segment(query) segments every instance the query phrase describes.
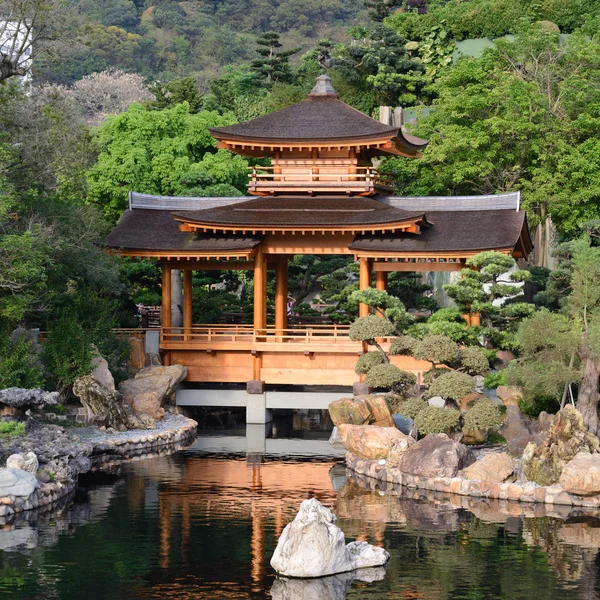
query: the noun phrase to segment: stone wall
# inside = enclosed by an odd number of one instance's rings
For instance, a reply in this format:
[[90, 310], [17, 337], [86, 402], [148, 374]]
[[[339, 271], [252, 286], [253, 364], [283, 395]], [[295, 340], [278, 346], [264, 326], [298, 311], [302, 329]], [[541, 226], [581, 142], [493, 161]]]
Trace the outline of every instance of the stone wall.
[[460, 477], [449, 478], [443, 477], [423, 477], [402, 473], [398, 467], [389, 467], [376, 460], [365, 460], [349, 452], [346, 456], [346, 464], [348, 468], [356, 473], [378, 481], [380, 485], [379, 489], [385, 491], [401, 486], [425, 492], [431, 491], [482, 498], [486, 498], [527, 503], [544, 503], [548, 505], [580, 506], [590, 508], [600, 508], [600, 496], [580, 496], [568, 493], [560, 485], [546, 486], [540, 486], [534, 483], [496, 483], [465, 479]]

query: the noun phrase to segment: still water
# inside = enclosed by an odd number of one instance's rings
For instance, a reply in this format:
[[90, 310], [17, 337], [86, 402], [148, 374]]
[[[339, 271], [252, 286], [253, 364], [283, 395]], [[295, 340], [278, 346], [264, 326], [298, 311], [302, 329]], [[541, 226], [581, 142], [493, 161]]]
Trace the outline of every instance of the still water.
[[[367, 489], [363, 483], [346, 478], [340, 452], [332, 452], [323, 436], [315, 433], [296, 440], [272, 439], [262, 440], [240, 436], [203, 434], [192, 446], [173, 455], [123, 465], [115, 474], [87, 476], [73, 504], [48, 516], [33, 516], [0, 530], [0, 596], [13, 599], [260, 599], [298, 600], [385, 599], [599, 599], [598, 552], [600, 545], [600, 515], [566, 510], [548, 513], [541, 507], [528, 507], [524, 517], [521, 506], [439, 496], [423, 499], [408, 498], [395, 492]], [[269, 563], [280, 532], [294, 516], [302, 500], [314, 496], [334, 510], [348, 541], [358, 539], [385, 546], [392, 556], [383, 580], [368, 583], [348, 578], [297, 583], [292, 588], [277, 581]]]

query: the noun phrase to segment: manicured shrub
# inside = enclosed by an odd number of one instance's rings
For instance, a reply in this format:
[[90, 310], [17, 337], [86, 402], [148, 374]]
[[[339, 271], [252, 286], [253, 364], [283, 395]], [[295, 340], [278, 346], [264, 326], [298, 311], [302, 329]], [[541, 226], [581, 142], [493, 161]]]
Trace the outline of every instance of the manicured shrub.
[[428, 406], [417, 414], [414, 420], [416, 429], [423, 435], [439, 433], [450, 433], [458, 428], [461, 414], [459, 410]]
[[416, 383], [416, 377], [411, 373], [402, 370], [391, 364], [381, 364], [372, 367], [366, 375], [365, 382], [370, 387], [380, 389], [385, 389], [400, 393], [404, 392], [408, 387]]
[[449, 369], [445, 368], [440, 368], [434, 367], [423, 373], [423, 383], [428, 386], [430, 386], [436, 378], [442, 375], [449, 373]]
[[408, 335], [401, 335], [393, 340], [390, 346], [389, 355], [412, 355], [414, 351], [415, 345], [420, 341]]
[[459, 352], [459, 346], [452, 340], [446, 336], [438, 335], [429, 335], [416, 343], [414, 347], [413, 356], [418, 359], [430, 361], [435, 364], [450, 364], [454, 363], [458, 360]]
[[499, 427], [502, 423], [503, 417], [498, 407], [487, 399], [479, 399], [467, 413], [465, 417], [464, 424], [465, 428], [473, 430], [489, 430]]
[[360, 375], [368, 373], [371, 368], [377, 365], [385, 364], [385, 359], [382, 353], [378, 351], [368, 352], [360, 356], [355, 367], [355, 373]]
[[472, 375], [478, 375], [490, 369], [489, 362], [486, 354], [483, 349], [475, 347], [466, 347], [460, 349], [460, 359], [463, 370]]
[[475, 384], [471, 376], [460, 372], [452, 371], [436, 378], [430, 386], [429, 391], [430, 396], [440, 396], [444, 398], [449, 398], [457, 400], [475, 391]]
[[414, 397], [408, 399], [400, 404], [396, 412], [400, 415], [405, 418], [409, 418], [413, 419], [424, 409], [428, 407], [428, 402], [418, 397]]
[[386, 318], [379, 317], [375, 315], [370, 315], [357, 319], [351, 326], [349, 332], [350, 339], [356, 341], [368, 341], [373, 340], [391, 335], [395, 330], [394, 325]]

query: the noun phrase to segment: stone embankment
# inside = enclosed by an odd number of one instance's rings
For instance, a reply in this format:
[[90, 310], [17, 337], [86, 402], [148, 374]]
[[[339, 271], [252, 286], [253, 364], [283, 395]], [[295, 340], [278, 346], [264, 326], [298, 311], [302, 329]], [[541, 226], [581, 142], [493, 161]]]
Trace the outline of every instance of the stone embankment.
[[[15, 513], [48, 507], [67, 498], [75, 491], [79, 474], [95, 470], [102, 470], [115, 464], [150, 456], [174, 452], [196, 437], [197, 422], [183, 416], [168, 413], [162, 421], [158, 422], [155, 428], [150, 430], [136, 430], [114, 433], [101, 433], [90, 435], [67, 434], [62, 428], [55, 426], [41, 426], [13, 444], [12, 450], [21, 454], [33, 453], [38, 456], [40, 465], [36, 476], [20, 468], [0, 469], [0, 523], [9, 521]], [[11, 457], [15, 464], [19, 461], [19, 457]]]

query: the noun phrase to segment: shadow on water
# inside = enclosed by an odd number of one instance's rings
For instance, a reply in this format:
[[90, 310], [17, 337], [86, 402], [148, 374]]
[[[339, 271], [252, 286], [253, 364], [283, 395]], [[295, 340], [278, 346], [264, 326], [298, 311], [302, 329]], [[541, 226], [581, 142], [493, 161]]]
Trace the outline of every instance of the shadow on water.
[[[600, 548], [600, 513], [567, 507], [545, 507], [412, 491], [401, 489], [378, 489], [376, 482], [347, 475], [339, 453], [332, 450], [316, 427], [309, 438], [269, 437], [274, 431], [266, 431], [262, 452], [240, 430], [204, 432], [192, 446], [175, 454], [123, 465], [112, 474], [84, 476], [74, 502], [51, 513], [23, 515], [0, 530], [0, 596], [17, 600], [37, 598], [60, 599], [220, 599], [369, 599], [400, 598], [448, 600], [540, 598], [562, 600], [598, 598], [598, 552]], [[363, 540], [386, 547], [391, 556], [387, 569], [374, 574], [366, 571], [315, 580], [278, 579], [268, 563], [283, 528], [295, 515], [301, 501], [314, 496], [334, 511], [348, 540]]]

